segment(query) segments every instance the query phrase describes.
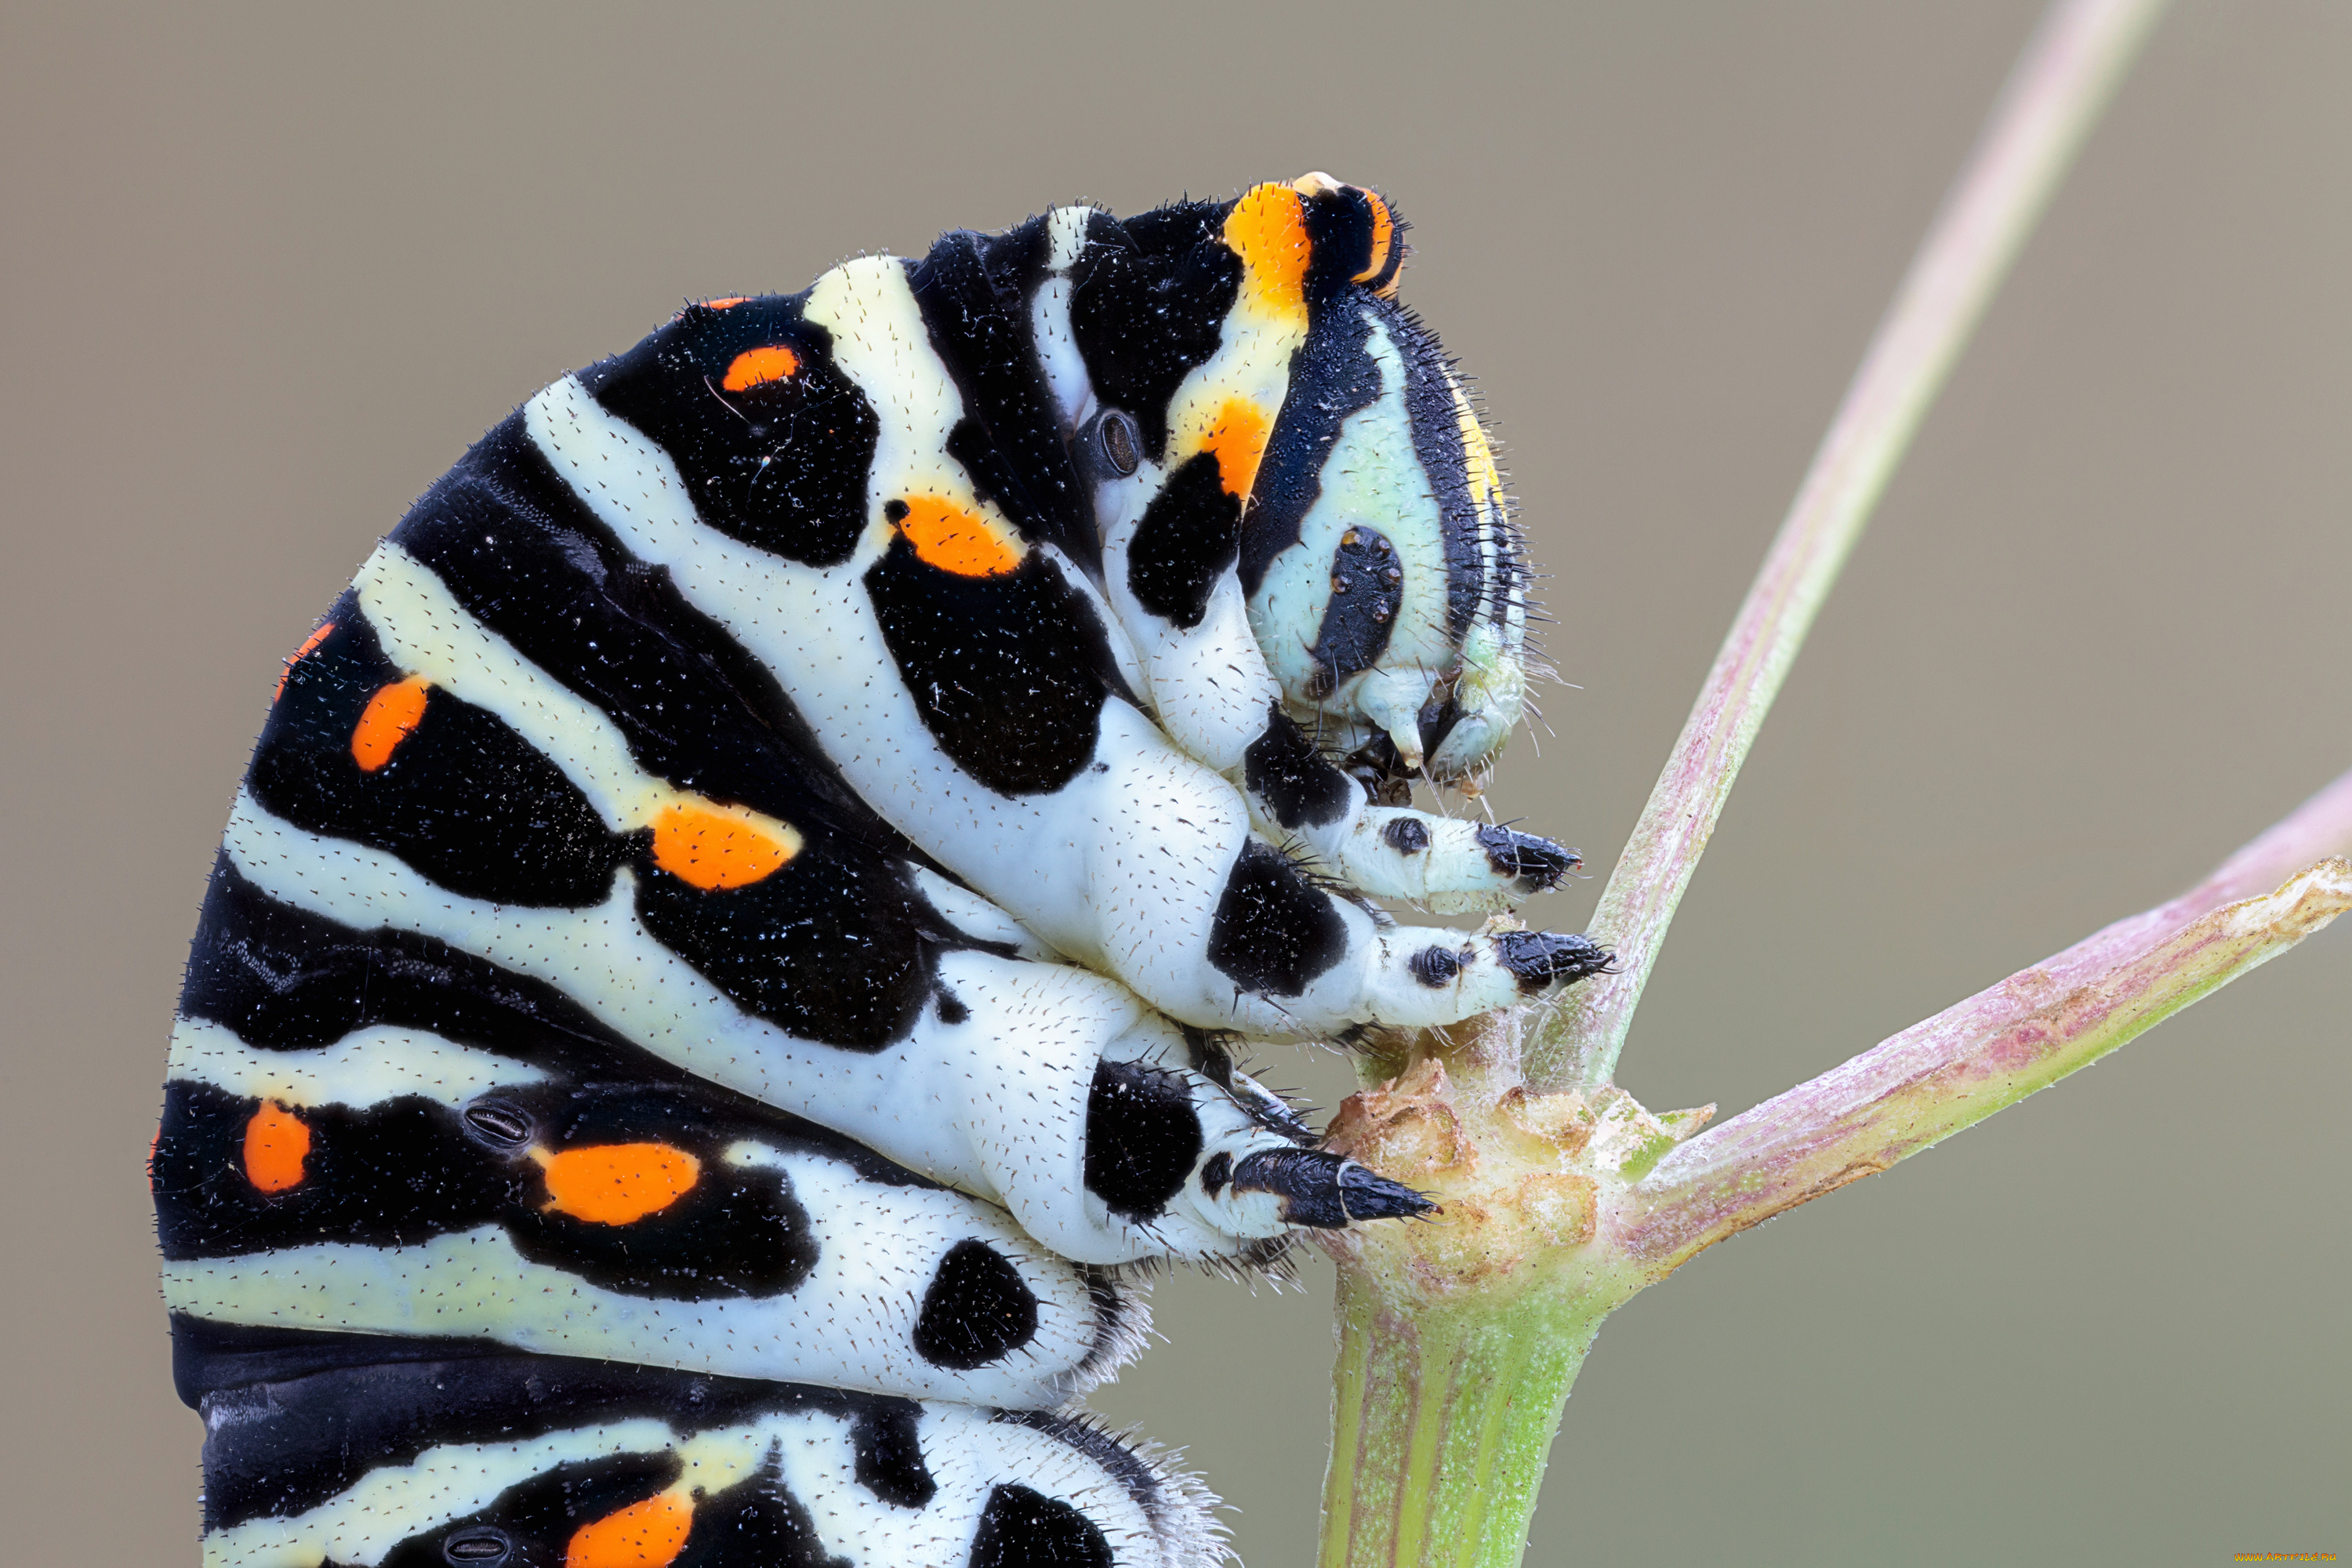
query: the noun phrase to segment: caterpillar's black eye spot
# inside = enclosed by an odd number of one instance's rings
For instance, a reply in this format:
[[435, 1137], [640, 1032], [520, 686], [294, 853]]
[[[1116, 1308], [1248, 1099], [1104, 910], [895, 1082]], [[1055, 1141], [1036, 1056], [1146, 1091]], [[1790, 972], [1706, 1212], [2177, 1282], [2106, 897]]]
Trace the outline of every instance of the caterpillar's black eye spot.
[[500, 1149], [509, 1150], [521, 1147], [530, 1140], [535, 1125], [530, 1114], [511, 1102], [499, 1100], [483, 1100], [467, 1107], [462, 1115], [468, 1131], [482, 1141]]
[[1124, 413], [1114, 411], [1104, 416], [1099, 425], [1099, 438], [1103, 453], [1109, 465], [1122, 477], [1133, 474], [1139, 465], [1140, 436], [1134, 421]]
[[506, 1533], [493, 1527], [477, 1526], [453, 1532], [443, 1542], [442, 1555], [446, 1563], [465, 1568], [477, 1568], [507, 1563], [512, 1553], [513, 1542]]

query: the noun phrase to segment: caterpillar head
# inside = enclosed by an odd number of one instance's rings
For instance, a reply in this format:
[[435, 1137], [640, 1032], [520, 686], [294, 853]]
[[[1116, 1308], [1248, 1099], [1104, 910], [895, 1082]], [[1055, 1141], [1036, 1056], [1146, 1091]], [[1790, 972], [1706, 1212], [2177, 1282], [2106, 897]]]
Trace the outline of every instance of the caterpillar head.
[[1402, 227], [1380, 195], [1312, 174], [1298, 183], [1310, 224], [1339, 242], [1351, 210], [1370, 241], [1360, 268], [1341, 285], [1309, 293], [1309, 320], [1244, 521], [1240, 569], [1253, 628], [1295, 717], [1377, 786], [1396, 786], [1416, 771], [1435, 781], [1457, 780], [1480, 771], [1498, 752], [1524, 710], [1528, 566], [1491, 446], [1462, 383], [1433, 334], [1394, 300]]
[[1231, 203], [1184, 203], [1118, 223], [1093, 208], [1063, 208], [1007, 240], [1048, 257], [1036, 302], [1040, 357], [1087, 476], [1095, 479], [1102, 533], [1174, 527], [1196, 545], [1138, 594], [1146, 609], [1184, 627], [1200, 623], [1213, 577], [1235, 557], [1251, 626], [1293, 715], [1384, 795], [1415, 773], [1450, 782], [1478, 773], [1499, 750], [1524, 707], [1528, 569], [1490, 445], [1462, 384], [1433, 335], [1394, 300], [1404, 228], [1379, 194], [1318, 174], [1254, 187]]

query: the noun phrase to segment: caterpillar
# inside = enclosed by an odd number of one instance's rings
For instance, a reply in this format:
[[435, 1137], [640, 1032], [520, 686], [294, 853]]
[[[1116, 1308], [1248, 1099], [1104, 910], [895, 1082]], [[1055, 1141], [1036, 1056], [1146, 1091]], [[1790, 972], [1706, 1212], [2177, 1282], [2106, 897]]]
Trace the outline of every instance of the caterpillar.
[[949, 233], [923, 258], [847, 261], [800, 293], [698, 300], [631, 351], [555, 382], [491, 431], [399, 522], [287, 665], [231, 816], [193, 945], [152, 1166], [180, 1394], [206, 1416], [206, 1563], [1184, 1563], [1216, 1555], [1198, 1487], [1061, 1410], [1133, 1352], [1146, 1320], [1131, 1275], [1157, 1258], [1270, 1268], [1291, 1234], [1424, 1213], [1421, 1196], [1335, 1154], [1234, 1060], [1236, 1040], [1349, 1040], [1378, 1028], [1440, 1025], [1573, 983], [1610, 962], [1591, 940], [1494, 923], [1479, 933], [1394, 924], [1370, 897], [1489, 910], [1554, 886], [1578, 861], [1551, 839], [1412, 810], [1412, 780], [1462, 781], [1490, 767], [1524, 704], [1528, 571], [1484, 429], [1436, 341], [1394, 299], [1404, 227], [1381, 195], [1320, 175], [1129, 217], [1064, 206], [1001, 234]]

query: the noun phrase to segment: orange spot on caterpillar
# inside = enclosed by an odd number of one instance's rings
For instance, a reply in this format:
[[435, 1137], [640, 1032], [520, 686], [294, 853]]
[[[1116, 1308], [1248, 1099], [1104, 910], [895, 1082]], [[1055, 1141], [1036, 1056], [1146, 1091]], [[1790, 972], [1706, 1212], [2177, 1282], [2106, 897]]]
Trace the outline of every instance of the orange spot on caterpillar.
[[420, 723], [426, 709], [428, 683], [421, 678], [415, 677], [380, 688], [370, 700], [353, 731], [350, 748], [360, 769], [372, 773], [387, 764], [396, 749]]
[[1240, 499], [1250, 494], [1269, 438], [1271, 426], [1264, 411], [1253, 401], [1234, 397], [1224, 404], [1215, 424], [1202, 439], [1202, 449], [1213, 453], [1218, 461], [1222, 486], [1227, 493]]
[[563, 1568], [666, 1568], [681, 1554], [692, 1527], [693, 1505], [679, 1490], [668, 1490], [584, 1524], [572, 1535], [566, 1548]]
[[1244, 298], [1260, 310], [1271, 314], [1305, 317], [1304, 281], [1312, 248], [1305, 227], [1303, 204], [1299, 192], [1288, 184], [1265, 184], [1254, 187], [1242, 197], [1226, 218], [1223, 238], [1245, 264]]
[[583, 1147], [552, 1154], [534, 1148], [530, 1156], [541, 1164], [550, 1200], [546, 1207], [590, 1222], [616, 1226], [629, 1224], [667, 1207], [693, 1188], [698, 1179], [699, 1161], [688, 1152], [660, 1142], [638, 1142]]
[[297, 1187], [305, 1180], [305, 1163], [311, 1147], [311, 1134], [306, 1124], [276, 1100], [264, 1101], [247, 1121], [243, 1142], [243, 1163], [247, 1181], [263, 1193], [277, 1194]]
[[737, 355], [730, 363], [721, 383], [723, 390], [740, 393], [763, 384], [788, 379], [798, 371], [800, 361], [796, 352], [788, 345], [775, 344], [751, 349]]
[[800, 836], [790, 826], [745, 808], [704, 802], [683, 802], [666, 806], [653, 820], [652, 857], [656, 867], [704, 890], [736, 888], [757, 882], [786, 865], [803, 847]]
[[273, 704], [281, 697], [288, 679], [294, 667], [321, 644], [335, 630], [335, 623], [330, 621], [321, 625], [311, 633], [290, 657], [286, 659], [273, 692]]
[[925, 563], [958, 575], [971, 577], [1003, 575], [1018, 568], [1023, 556], [985, 521], [936, 496], [918, 496], [887, 505], [886, 513]]
[[708, 300], [701, 302], [706, 309], [716, 310], [725, 310], [747, 302], [750, 297], [736, 296]]

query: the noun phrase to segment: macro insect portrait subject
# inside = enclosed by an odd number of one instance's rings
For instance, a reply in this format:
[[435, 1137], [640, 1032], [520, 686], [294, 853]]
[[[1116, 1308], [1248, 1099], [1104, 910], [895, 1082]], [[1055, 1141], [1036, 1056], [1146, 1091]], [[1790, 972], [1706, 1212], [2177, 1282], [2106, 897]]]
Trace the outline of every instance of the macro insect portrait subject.
[[1272, 1269], [1294, 1232], [1395, 1223], [1429, 1204], [1337, 1152], [1234, 1062], [1255, 1042], [1351, 1041], [1550, 995], [1609, 965], [1595, 942], [1494, 920], [1477, 932], [1396, 923], [1370, 898], [1494, 913], [1558, 884], [1578, 857], [1547, 837], [1412, 808], [1412, 784], [1482, 777], [1523, 711], [1531, 574], [1480, 418], [1434, 338], [1396, 299], [1405, 226], [1381, 194], [1317, 174], [1129, 217], [1064, 206], [1000, 234], [949, 233], [922, 258], [845, 262], [800, 293], [702, 300], [632, 349], [539, 391], [424, 495], [287, 662], [205, 899], [152, 1163], [180, 1395], [205, 1415], [204, 1552], [215, 1567], [1194, 1564], [1219, 1555], [1200, 1486], [1069, 1407], [1137, 1350], [1146, 1318], [1130, 1277], [1160, 1260]]

